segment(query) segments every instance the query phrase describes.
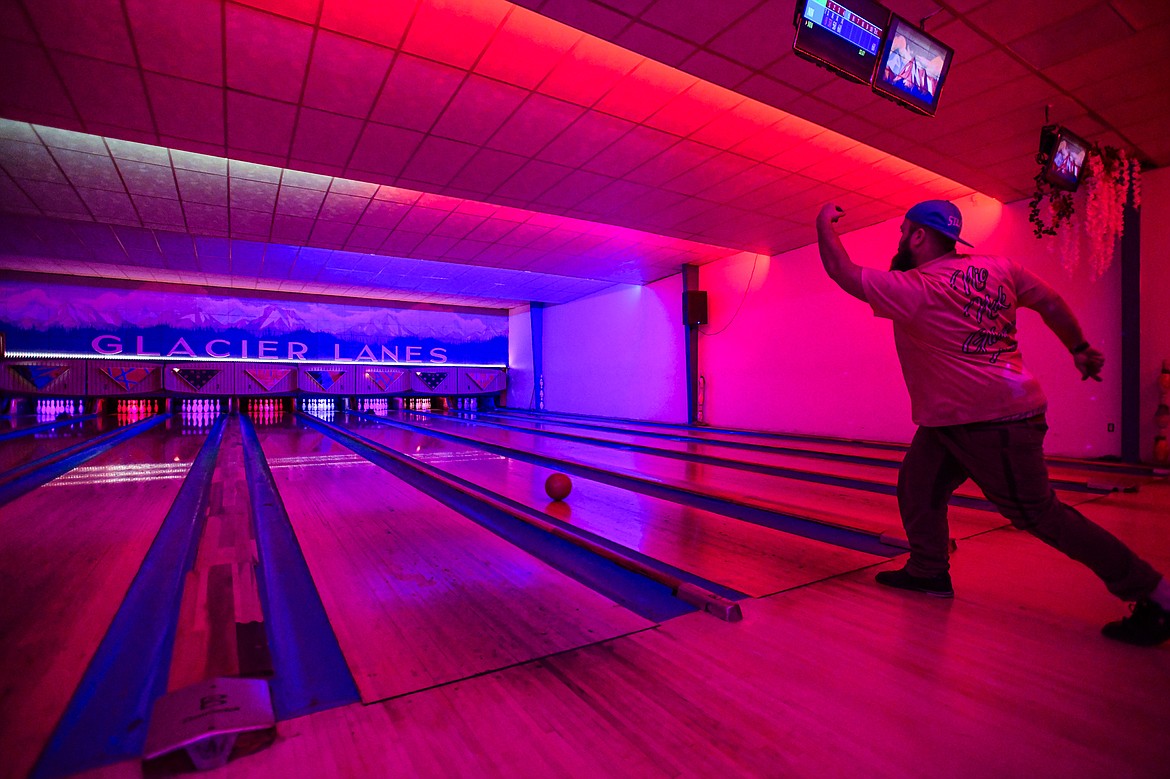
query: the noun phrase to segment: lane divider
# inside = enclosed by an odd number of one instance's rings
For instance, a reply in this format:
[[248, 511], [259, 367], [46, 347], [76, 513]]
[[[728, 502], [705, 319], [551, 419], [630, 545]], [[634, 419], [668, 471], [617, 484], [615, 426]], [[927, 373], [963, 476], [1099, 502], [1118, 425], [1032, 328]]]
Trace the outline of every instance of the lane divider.
[[159, 414], [80, 443], [9, 471], [0, 476], [0, 506], [4, 505], [26, 493], [62, 475], [119, 444], [165, 421], [169, 414]]
[[[154, 700], [166, 692], [167, 676], [178, 620], [183, 588], [201, 533], [225, 419], [222, 414], [212, 427], [110, 625], [32, 773], [32, 779], [52, 779], [142, 755], [147, 723]], [[142, 420], [154, 425], [162, 418]]]
[[6, 441], [22, 437], [28, 435], [47, 431], [81, 422], [98, 418], [98, 414], [87, 414], [89, 415], [71, 417], [67, 419], [50, 422], [10, 431], [4, 433], [0, 433], [0, 442]]
[[274, 710], [278, 721], [360, 701], [359, 691], [346, 663], [273, 479], [253, 423], [246, 415], [240, 415], [244, 460], [252, 510], [259, 564], [257, 584], [275, 673], [270, 682]]

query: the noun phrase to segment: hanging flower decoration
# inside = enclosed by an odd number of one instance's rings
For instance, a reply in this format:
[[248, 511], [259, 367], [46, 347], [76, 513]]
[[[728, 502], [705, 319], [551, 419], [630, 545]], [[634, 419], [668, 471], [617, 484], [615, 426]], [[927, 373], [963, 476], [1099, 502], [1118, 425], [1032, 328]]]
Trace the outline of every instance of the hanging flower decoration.
[[[1053, 187], [1044, 177], [1042, 170], [1035, 178], [1037, 188], [1030, 203], [1030, 219], [1035, 237], [1056, 236], [1064, 268], [1071, 272], [1079, 266], [1083, 251], [1095, 279], [1106, 273], [1112, 263], [1119, 239], [1124, 229], [1123, 219], [1127, 197], [1132, 193], [1134, 208], [1140, 207], [1140, 164], [1120, 150], [1107, 146], [1095, 146], [1087, 152], [1085, 163], [1086, 168], [1080, 188], [1075, 193]], [[1073, 219], [1079, 213], [1081, 218]]]

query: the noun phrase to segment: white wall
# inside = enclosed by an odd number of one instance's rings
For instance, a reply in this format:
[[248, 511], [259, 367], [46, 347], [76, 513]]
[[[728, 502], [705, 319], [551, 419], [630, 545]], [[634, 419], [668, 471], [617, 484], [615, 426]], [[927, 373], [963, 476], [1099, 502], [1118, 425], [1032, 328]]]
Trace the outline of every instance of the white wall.
[[[824, 274], [815, 245], [757, 261], [754, 277], [750, 256], [702, 266], [699, 287], [709, 292], [711, 322], [700, 342], [700, 372], [706, 377], [706, 415], [711, 425], [831, 435], [849, 438], [906, 441], [913, 432], [908, 399], [893, 346], [890, 322], [873, 317], [868, 306], [839, 290]], [[1050, 401], [1048, 452], [1087, 457], [1120, 454], [1120, 274], [1117, 264], [1096, 281], [1086, 266], [1071, 272], [1062, 268], [1053, 239], [1038, 241], [1031, 234], [1026, 201], [1005, 206], [979, 195], [958, 202], [966, 221], [964, 235], [979, 251], [1010, 254], [1050, 282], [1064, 295], [1080, 318], [1089, 339], [1109, 356], [1102, 383], [1081, 382], [1065, 349], [1033, 312], [1023, 311], [1019, 318], [1021, 347], [1026, 363], [1044, 385]], [[856, 263], [886, 268], [898, 241], [900, 218], [843, 235], [843, 241]], [[847, 214], [841, 228], [849, 230]]]
[[1140, 378], [1141, 396], [1139, 411], [1140, 427], [1139, 438], [1141, 457], [1146, 460], [1152, 459], [1153, 439], [1157, 432], [1153, 417], [1159, 401], [1159, 395], [1156, 383], [1163, 361], [1170, 360], [1170, 259], [1170, 169], [1162, 169], [1143, 174], [1141, 217], [1142, 262], [1141, 285], [1141, 331], [1142, 337]]
[[679, 274], [643, 287], [619, 285], [578, 301], [549, 307], [544, 310], [544, 352], [545, 401], [547, 410], [653, 421], [683, 423], [688, 415], [685, 376], [685, 332], [681, 311], [682, 281]]

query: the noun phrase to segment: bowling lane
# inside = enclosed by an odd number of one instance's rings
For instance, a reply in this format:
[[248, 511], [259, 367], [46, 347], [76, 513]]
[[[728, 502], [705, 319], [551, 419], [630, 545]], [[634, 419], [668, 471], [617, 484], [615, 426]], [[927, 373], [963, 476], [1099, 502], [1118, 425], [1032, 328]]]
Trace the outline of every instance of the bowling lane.
[[526, 553], [324, 435], [290, 420], [286, 424], [258, 429], [262, 448], [325, 608], [364, 701], [371, 702], [486, 672], [650, 627], [654, 625]]
[[79, 468], [26, 494], [0, 508], [0, 694], [0, 729], [5, 745], [5, 775], [26, 776], [51, 733], [125, 595], [202, 444], [204, 436], [178, 437], [154, 427], [124, 442]]
[[[485, 419], [519, 423], [539, 429], [580, 431], [586, 435], [611, 431], [632, 435], [633, 443], [664, 440], [700, 441], [710, 443], [713, 449], [726, 451], [772, 449], [777, 453], [814, 458], [818, 460], [863, 460], [880, 467], [898, 468], [907, 445], [881, 442], [849, 441], [817, 437], [719, 429], [707, 429], [681, 425], [663, 425], [597, 418], [575, 418], [569, 415], [549, 415], [528, 413], [522, 410], [508, 410], [500, 413], [484, 414]], [[1150, 477], [1105, 470], [1112, 464], [1088, 462], [1082, 464], [1074, 458], [1049, 458], [1049, 471], [1052, 479], [1117, 489], [1132, 489], [1150, 481]], [[1094, 498], [1062, 491], [1062, 501], [1077, 503]], [[724, 455], [741, 459], [740, 454]]]
[[0, 415], [0, 435], [8, 434], [44, 424], [46, 424], [46, 421], [34, 414], [8, 414], [4, 415]]
[[474, 447], [349, 416], [339, 424], [355, 433], [565, 522], [668, 564], [757, 598], [878, 562], [884, 558], [834, 546], [580, 477], [572, 477], [572, 491], [566, 502], [550, 501], [543, 485], [551, 470], [524, 461], [486, 452]]
[[[791, 471], [786, 476], [795, 479], [817, 481], [826, 476], [857, 483], [840, 485], [865, 489], [894, 488], [897, 482], [897, 471], [888, 465], [865, 464], [840, 460], [822, 459], [779, 451], [764, 452], [757, 449], [735, 449], [698, 440], [686, 441], [649, 437], [616, 429], [584, 429], [572, 424], [545, 421], [484, 419], [487, 424], [505, 424], [510, 428], [538, 433], [581, 436], [585, 443], [611, 444], [649, 448], [662, 452], [717, 459], [734, 468], [739, 463]], [[968, 482], [956, 491], [956, 495], [977, 500], [985, 500], [984, 495], [973, 483]], [[1082, 501], [1093, 496], [1085, 493], [1061, 494], [1071, 502]]]
[[[903, 534], [895, 496], [795, 480], [732, 468], [551, 438], [519, 430], [486, 427], [452, 417], [394, 412], [387, 418], [409, 423], [424, 429], [465, 437], [470, 440], [492, 444], [652, 481], [738, 504], [745, 504], [777, 512], [815, 518], [821, 521], [874, 533]], [[964, 537], [1007, 524], [1005, 520], [994, 512], [951, 506], [950, 515], [952, 535]]]
[[25, 435], [0, 442], [0, 480], [4, 479], [8, 471], [85, 441], [110, 430], [117, 424], [113, 418], [105, 417], [91, 417], [71, 424]]

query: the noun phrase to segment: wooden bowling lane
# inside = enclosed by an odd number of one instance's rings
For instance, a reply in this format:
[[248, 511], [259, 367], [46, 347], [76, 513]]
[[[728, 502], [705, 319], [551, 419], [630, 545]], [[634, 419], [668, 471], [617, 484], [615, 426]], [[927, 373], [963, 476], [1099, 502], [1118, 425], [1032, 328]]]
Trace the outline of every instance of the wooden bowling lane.
[[320, 433], [294, 423], [258, 430], [275, 483], [363, 701], [369, 702], [411, 692], [650, 627], [655, 623], [638, 616], [531, 556]]
[[186, 576], [168, 680], [168, 692], [211, 678], [233, 676], [261, 677], [272, 675], [271, 659], [264, 633], [264, 619], [258, 592], [256, 569], [258, 558], [245, 471], [239, 421], [234, 417], [226, 425], [211, 483], [207, 515], [195, 562]]
[[39, 428], [47, 430], [59, 423], [47, 420], [34, 414], [21, 413], [23, 414], [0, 414], [0, 441], [29, 434]]
[[56, 453], [69, 447], [83, 442], [111, 428], [108, 419], [95, 417], [77, 421], [73, 425], [60, 426], [6, 440], [0, 440], [0, 481], [11, 470]]
[[578, 528], [703, 578], [756, 597], [816, 581], [877, 562], [881, 557], [830, 545], [580, 477], [572, 477], [572, 491], [566, 501], [552, 501], [545, 491], [545, 480], [554, 471], [522, 460], [489, 453], [475, 447], [350, 417], [344, 427], [364, 437]]
[[[751, 469], [772, 469], [779, 475], [803, 481], [826, 482], [852, 488], [892, 493], [897, 483], [896, 463], [881, 465], [819, 458], [778, 451], [765, 452], [754, 449], [733, 450], [701, 441], [679, 441], [666, 438], [650, 438], [616, 429], [583, 431], [570, 425], [556, 423], [519, 421], [507, 423], [506, 427], [547, 435], [568, 436], [583, 442], [640, 449], [665, 456], [676, 456], [701, 462]], [[989, 509], [982, 491], [969, 480], [955, 492], [955, 497], [966, 500], [966, 504]], [[1062, 499], [1073, 505], [1093, 498], [1090, 493], [1060, 491]], [[476, 424], [486, 424], [477, 418]]]
[[[282, 723], [281, 738], [268, 750], [205, 775], [209, 779], [250, 776], [344, 778], [374, 775], [489, 777], [961, 777], [1165, 779], [1170, 759], [1167, 652], [1112, 643], [1097, 635], [1098, 626], [1125, 611], [1084, 568], [1024, 534], [1006, 529], [974, 539], [955, 560], [956, 599], [946, 601], [876, 586], [866, 570], [760, 600], [733, 628], [698, 614], [675, 619], [658, 628], [376, 705], [341, 707]], [[1125, 537], [1163, 569], [1170, 564], [1170, 535], [1165, 533], [1170, 494], [1164, 482], [1155, 500], [1144, 502], [1145, 494], [1107, 496], [1091, 508], [1116, 506], [1120, 517], [1140, 514]], [[86, 779], [124, 779], [142, 776], [137, 763], [84, 774]]]
[[[780, 513], [792, 514], [870, 533], [901, 535], [903, 531], [895, 496], [795, 480], [713, 465], [549, 438], [528, 432], [479, 426], [452, 418], [404, 413], [390, 418], [406, 421], [423, 429], [459, 436], [467, 441], [484, 443], [567, 463], [576, 463], [639, 479], [644, 479], [737, 504], [744, 504]], [[962, 538], [1008, 523], [995, 512], [952, 506], [949, 512], [952, 536]]]
[[[579, 436], [618, 445], [651, 448], [667, 452], [722, 459], [771, 468], [792, 469], [795, 478], [822, 479], [826, 476], [874, 484], [876, 489], [891, 488], [897, 483], [897, 469], [905, 452], [840, 443], [803, 441], [773, 445], [742, 437], [733, 447], [727, 435], [700, 431], [693, 436], [672, 431], [653, 431], [635, 426], [585, 424], [562, 419], [545, 420], [515, 415], [499, 415], [492, 417], [475, 415], [476, 422], [504, 425], [546, 434]], [[1049, 465], [1050, 476], [1062, 500], [1073, 506], [1113, 489], [1133, 489], [1148, 481], [1148, 477], [1129, 475], [1110, 475], [1075, 469], [1065, 465]], [[954, 495], [973, 501], [985, 501], [984, 493], [969, 480], [956, 491]]]
[[168, 435], [161, 427], [144, 431], [77, 469], [30, 492], [0, 508], [0, 682], [0, 738], [4, 743], [0, 777], [25, 777], [59, 719], [161, 525], [205, 437]]

